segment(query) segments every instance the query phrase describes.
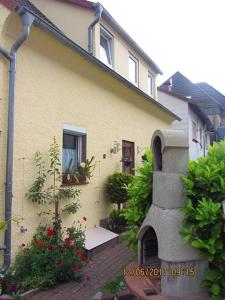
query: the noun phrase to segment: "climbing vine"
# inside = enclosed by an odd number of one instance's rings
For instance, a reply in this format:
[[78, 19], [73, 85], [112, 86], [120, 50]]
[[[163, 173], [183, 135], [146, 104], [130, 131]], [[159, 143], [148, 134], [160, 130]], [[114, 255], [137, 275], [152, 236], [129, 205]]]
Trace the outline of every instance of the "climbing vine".
[[187, 176], [181, 176], [186, 190], [187, 200], [186, 206], [180, 210], [184, 215], [184, 219], [181, 233], [183, 234], [185, 242], [191, 242], [192, 247], [199, 249], [204, 257], [208, 260], [208, 268], [202, 286], [208, 290], [214, 300], [224, 300], [225, 290], [225, 221], [223, 218], [223, 211], [221, 203], [225, 198], [225, 140], [210, 147], [207, 155], [189, 163]]

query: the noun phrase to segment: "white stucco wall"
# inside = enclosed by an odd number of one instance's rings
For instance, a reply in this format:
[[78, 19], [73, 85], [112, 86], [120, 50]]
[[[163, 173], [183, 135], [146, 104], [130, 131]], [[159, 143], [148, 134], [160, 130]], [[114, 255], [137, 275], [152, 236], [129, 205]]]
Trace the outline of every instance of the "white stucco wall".
[[[204, 156], [204, 153], [207, 153], [207, 147], [210, 143], [210, 137], [208, 132], [207, 134], [203, 123], [190, 107], [188, 103], [181, 99], [174, 96], [158, 90], [158, 101], [179, 116], [182, 120], [180, 121], [174, 120], [171, 126], [172, 129], [184, 130], [187, 135], [189, 146], [189, 157], [192, 161], [199, 157]], [[193, 142], [192, 124], [192, 120], [197, 124], [197, 140], [199, 143]], [[203, 136], [202, 145], [200, 145], [200, 132], [200, 128], [202, 128]], [[205, 138], [205, 143], [203, 142]], [[205, 146], [205, 151], [203, 150]]]
[[[189, 137], [189, 159], [194, 160], [205, 155], [207, 152], [207, 147], [210, 143], [210, 137], [208, 132], [207, 134], [205, 127], [203, 123], [190, 107], [189, 106], [188, 113], [188, 117], [189, 129], [188, 133]], [[193, 135], [192, 124], [193, 120], [196, 123], [197, 127], [197, 142], [193, 141]], [[202, 141], [200, 141], [200, 127], [202, 130]]]

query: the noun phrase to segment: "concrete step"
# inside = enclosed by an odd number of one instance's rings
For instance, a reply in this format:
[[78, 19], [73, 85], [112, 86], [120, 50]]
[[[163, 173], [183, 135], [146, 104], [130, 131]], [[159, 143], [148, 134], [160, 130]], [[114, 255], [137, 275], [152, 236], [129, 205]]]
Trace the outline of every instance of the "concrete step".
[[85, 245], [84, 249], [86, 250], [86, 254], [89, 260], [90, 259], [96, 254], [99, 253], [107, 248], [110, 248], [115, 245], [118, 244], [119, 240], [119, 235], [113, 232], [102, 227], [95, 227], [85, 231], [85, 239], [86, 237]]

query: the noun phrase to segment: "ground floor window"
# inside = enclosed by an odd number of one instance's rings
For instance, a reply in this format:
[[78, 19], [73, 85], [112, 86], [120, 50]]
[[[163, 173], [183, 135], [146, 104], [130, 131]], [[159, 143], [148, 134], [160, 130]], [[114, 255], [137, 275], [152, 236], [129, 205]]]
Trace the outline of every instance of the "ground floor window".
[[65, 174], [73, 174], [77, 172], [77, 168], [78, 166], [81, 162], [86, 160], [86, 129], [70, 126], [70, 130], [65, 126], [63, 133], [63, 139], [62, 160], [62, 173]]

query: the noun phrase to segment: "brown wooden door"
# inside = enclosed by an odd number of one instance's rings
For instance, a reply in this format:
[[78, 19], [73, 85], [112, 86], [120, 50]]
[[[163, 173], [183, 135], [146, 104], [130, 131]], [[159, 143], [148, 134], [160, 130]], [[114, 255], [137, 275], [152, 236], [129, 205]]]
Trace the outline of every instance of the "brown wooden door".
[[134, 146], [134, 142], [126, 141], [123, 140], [122, 143], [122, 169], [124, 173], [133, 174], [134, 174], [135, 160]]

